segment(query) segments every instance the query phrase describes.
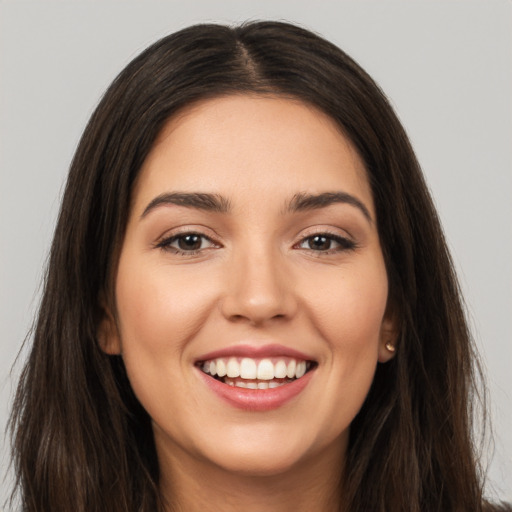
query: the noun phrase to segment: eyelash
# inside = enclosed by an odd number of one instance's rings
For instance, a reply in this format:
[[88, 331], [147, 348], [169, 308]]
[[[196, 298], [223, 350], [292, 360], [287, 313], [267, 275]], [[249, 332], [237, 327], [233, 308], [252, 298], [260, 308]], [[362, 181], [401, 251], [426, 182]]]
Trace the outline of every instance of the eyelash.
[[330, 242], [334, 242], [338, 244], [338, 248], [330, 248], [326, 250], [317, 250], [309, 248], [305, 250], [307, 250], [319, 257], [326, 255], [348, 251], [352, 251], [358, 248], [357, 243], [347, 238], [341, 236], [337, 234], [326, 232], [318, 232], [307, 236], [301, 239], [299, 243], [295, 245], [295, 247], [299, 246], [315, 238], [320, 237], [324, 238]]
[[202, 248], [193, 250], [186, 250], [180, 249], [176, 247], [172, 247], [173, 242], [178, 242], [186, 237], [194, 236], [198, 237], [202, 240], [211, 243], [211, 247], [219, 247], [213, 240], [205, 235], [200, 233], [194, 232], [183, 232], [171, 236], [162, 240], [156, 244], [156, 247], [162, 249], [162, 250], [171, 252], [177, 255], [184, 256], [191, 256], [199, 254], [199, 253], [206, 248]]
[[[181, 256], [194, 256], [207, 249], [221, 247], [210, 238], [203, 234], [195, 232], [183, 232], [168, 237], [158, 242], [155, 247], [172, 253]], [[355, 242], [347, 238], [328, 232], [319, 232], [303, 237], [298, 243], [294, 245], [294, 248], [301, 248], [300, 246], [317, 237], [325, 238], [329, 243], [334, 242], [339, 246], [335, 248], [329, 248], [325, 250], [317, 250], [310, 248], [304, 248], [317, 257], [348, 251], [353, 251], [358, 247]], [[190, 236], [194, 236], [199, 238], [203, 241], [211, 243], [210, 247], [191, 250], [184, 250], [177, 247], [173, 247], [172, 244]]]

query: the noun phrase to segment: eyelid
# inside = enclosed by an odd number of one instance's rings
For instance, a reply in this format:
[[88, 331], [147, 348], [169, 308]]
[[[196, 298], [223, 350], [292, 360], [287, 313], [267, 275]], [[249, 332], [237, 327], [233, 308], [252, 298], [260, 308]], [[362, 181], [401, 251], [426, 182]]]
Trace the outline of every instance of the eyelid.
[[[191, 256], [196, 255], [210, 249], [223, 247], [212, 235], [204, 233], [203, 227], [191, 226], [180, 226], [180, 227], [172, 229], [166, 232], [161, 236], [152, 244], [154, 248], [173, 253], [178, 255]], [[171, 245], [173, 243], [181, 237], [184, 237], [188, 235], [194, 235], [208, 241], [211, 244], [207, 247], [194, 250], [183, 250]]]
[[210, 228], [204, 225], [198, 224], [184, 224], [175, 226], [164, 231], [159, 236], [155, 238], [155, 241], [153, 245], [156, 245], [163, 240], [165, 240], [177, 236], [191, 234], [202, 236], [218, 244], [219, 235], [214, 231]]
[[[206, 228], [202, 226], [192, 226], [188, 225], [171, 229], [157, 239], [152, 245], [154, 248], [180, 255], [188, 256], [192, 256], [214, 248], [220, 248], [224, 246], [215, 237], [205, 233]], [[317, 256], [321, 256], [349, 251], [358, 248], [358, 244], [350, 234], [343, 230], [347, 235], [340, 234], [341, 228], [334, 228], [329, 227], [313, 226], [304, 230], [297, 237], [296, 241], [293, 245], [293, 249], [299, 249], [307, 251]], [[208, 246], [196, 249], [185, 250], [178, 247], [171, 246], [174, 242], [187, 235], [195, 235], [208, 242]], [[336, 243], [337, 247], [326, 249], [325, 250], [300, 247], [314, 236], [323, 236]]]
[[[293, 248], [302, 249], [319, 257], [335, 253], [340, 253], [354, 250], [358, 248], [358, 244], [354, 238], [347, 233], [347, 236], [341, 234], [337, 231], [335, 231], [331, 228], [323, 228], [319, 226], [317, 227], [308, 229], [306, 232], [302, 232], [298, 241], [294, 243]], [[304, 243], [315, 236], [323, 236], [337, 243], [339, 247], [323, 250], [318, 250], [299, 247]]]

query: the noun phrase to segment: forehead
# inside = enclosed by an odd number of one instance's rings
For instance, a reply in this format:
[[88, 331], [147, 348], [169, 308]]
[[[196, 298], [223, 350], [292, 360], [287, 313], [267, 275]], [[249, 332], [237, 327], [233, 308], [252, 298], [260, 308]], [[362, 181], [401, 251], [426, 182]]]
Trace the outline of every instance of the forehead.
[[274, 96], [234, 95], [200, 101], [187, 107], [169, 120], [161, 132], [141, 169], [134, 192], [135, 209], [140, 209], [157, 194], [171, 191], [220, 193], [236, 201], [237, 197], [247, 201], [265, 198], [281, 201], [284, 194], [292, 195], [296, 192], [322, 193], [329, 190], [341, 190], [355, 195], [367, 203], [369, 210], [373, 212], [373, 202], [364, 164], [353, 146], [334, 120], [316, 108], [301, 101]]

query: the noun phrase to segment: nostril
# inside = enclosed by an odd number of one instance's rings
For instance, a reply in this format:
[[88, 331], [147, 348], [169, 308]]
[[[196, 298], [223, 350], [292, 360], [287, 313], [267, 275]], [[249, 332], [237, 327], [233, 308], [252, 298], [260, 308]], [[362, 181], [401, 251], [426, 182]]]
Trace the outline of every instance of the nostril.
[[269, 321], [278, 320], [283, 320], [287, 318], [287, 315], [279, 313], [281, 314], [270, 315], [258, 314], [249, 314], [245, 315], [241, 314], [234, 314], [229, 316], [228, 319], [232, 322], [237, 323], [241, 323], [246, 322], [252, 325], [258, 325]]
[[271, 320], [282, 320], [292, 317], [295, 313], [297, 302], [290, 281], [285, 279], [285, 272], [277, 269], [275, 259], [263, 263], [260, 258], [255, 262], [253, 257], [246, 267], [235, 270], [236, 276], [230, 275], [227, 282], [226, 293], [222, 299], [220, 306], [224, 316], [234, 322], [246, 321], [254, 325]]

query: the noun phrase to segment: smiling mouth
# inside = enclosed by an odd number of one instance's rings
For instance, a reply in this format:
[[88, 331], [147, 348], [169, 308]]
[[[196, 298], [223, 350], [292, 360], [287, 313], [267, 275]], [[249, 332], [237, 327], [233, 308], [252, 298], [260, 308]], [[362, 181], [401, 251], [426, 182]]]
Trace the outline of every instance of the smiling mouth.
[[233, 357], [219, 358], [198, 362], [197, 365], [203, 372], [216, 380], [233, 387], [249, 389], [273, 389], [298, 380], [317, 366], [317, 362], [285, 357], [276, 357], [260, 359]]

